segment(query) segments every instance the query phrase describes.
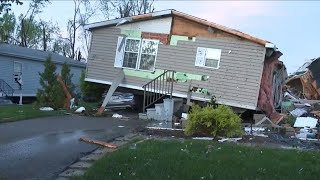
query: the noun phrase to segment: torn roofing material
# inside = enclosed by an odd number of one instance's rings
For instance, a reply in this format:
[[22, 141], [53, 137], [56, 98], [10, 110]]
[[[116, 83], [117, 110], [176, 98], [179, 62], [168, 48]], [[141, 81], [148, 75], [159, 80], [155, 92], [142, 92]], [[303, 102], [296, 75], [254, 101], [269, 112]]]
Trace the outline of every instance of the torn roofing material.
[[90, 30], [97, 28], [99, 28], [109, 26], [114, 26], [122, 24], [130, 23], [134, 22], [143, 21], [159, 18], [171, 16], [176, 16], [184, 18], [195, 22], [204, 25], [215, 28], [217, 29], [228, 33], [248, 40], [265, 46], [268, 48], [275, 48], [275, 45], [268, 41], [254, 37], [234, 29], [229, 28], [197, 17], [184, 13], [171, 9], [169, 10], [158, 11], [156, 12], [150, 13], [123, 18], [116, 19], [88, 24], [85, 27], [85, 29]]

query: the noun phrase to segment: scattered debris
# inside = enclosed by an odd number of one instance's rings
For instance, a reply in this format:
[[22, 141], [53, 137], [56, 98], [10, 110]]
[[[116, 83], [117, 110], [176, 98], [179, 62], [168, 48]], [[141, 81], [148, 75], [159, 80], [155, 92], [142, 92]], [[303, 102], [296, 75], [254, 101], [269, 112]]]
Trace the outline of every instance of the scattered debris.
[[189, 119], [188, 118], [188, 114], [186, 113], [182, 113], [182, 118], [185, 120]]
[[113, 114], [112, 117], [115, 118], [122, 118], [123, 116], [119, 114], [115, 113], [117, 114]]
[[38, 109], [41, 111], [53, 111], [54, 109], [50, 107], [42, 107]]
[[116, 113], [112, 115], [112, 118], [115, 118], [121, 120], [128, 121], [129, 119], [129, 118]]
[[82, 113], [86, 110], [85, 109], [84, 107], [81, 107], [79, 108], [74, 112], [78, 113]]
[[120, 125], [117, 127], [122, 128], [126, 126], [124, 126]]
[[113, 149], [117, 148], [117, 146], [113, 144], [108, 143], [101, 141], [89, 138], [80, 138], [80, 141], [82, 141], [95, 144], [109, 148], [113, 148]]
[[294, 127], [304, 128], [307, 127], [312, 128], [316, 128], [316, 127], [318, 120], [318, 119], [310, 117], [298, 117], [295, 122], [294, 125]]
[[302, 108], [296, 108], [296, 109], [290, 112], [290, 114], [291, 114], [295, 117], [299, 117], [308, 112], [304, 109]]
[[236, 142], [242, 139], [243, 138], [223, 138], [219, 140], [217, 141], [219, 142]]
[[198, 140], [212, 140], [215, 138], [209, 137], [194, 137], [191, 139]]

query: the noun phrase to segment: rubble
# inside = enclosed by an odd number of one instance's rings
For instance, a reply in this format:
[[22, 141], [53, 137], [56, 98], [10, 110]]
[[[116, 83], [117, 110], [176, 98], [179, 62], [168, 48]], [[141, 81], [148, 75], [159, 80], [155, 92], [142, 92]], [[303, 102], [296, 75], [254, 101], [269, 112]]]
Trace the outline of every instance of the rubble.
[[320, 58], [315, 58], [317, 59], [312, 59], [308, 62], [306, 63], [293, 74], [290, 78], [286, 80], [285, 84], [288, 89], [297, 97], [302, 99], [313, 100], [320, 100]]
[[318, 119], [310, 117], [298, 117], [295, 122], [294, 126], [295, 128], [298, 127], [303, 128], [307, 127], [312, 128], [316, 128], [317, 122], [318, 124]]

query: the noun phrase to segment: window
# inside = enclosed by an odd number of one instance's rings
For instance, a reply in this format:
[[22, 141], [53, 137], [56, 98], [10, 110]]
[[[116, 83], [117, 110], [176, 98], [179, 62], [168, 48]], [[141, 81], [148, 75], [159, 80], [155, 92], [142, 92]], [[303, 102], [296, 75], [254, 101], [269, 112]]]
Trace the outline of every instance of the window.
[[141, 49], [141, 53], [139, 69], [143, 70], [147, 70], [152, 71], [154, 68], [155, 60], [158, 47], [158, 42], [154, 40], [150, 40], [144, 39], [142, 41]]
[[154, 71], [159, 41], [160, 40], [142, 39], [132, 38], [128, 38], [124, 39], [123, 37], [118, 37], [118, 42], [116, 55], [115, 60], [114, 67], [125, 68], [139, 69], [140, 70]]
[[139, 52], [140, 46], [140, 40], [138, 39], [126, 39], [125, 49], [123, 61], [123, 67], [134, 68], [136, 68], [136, 66], [138, 59]]
[[196, 57], [195, 66], [205, 67], [217, 69], [219, 68], [219, 66], [221, 55], [221, 49], [217, 49], [209, 48], [198, 47], [197, 49], [197, 53]]
[[17, 74], [22, 74], [22, 63], [18, 62], [14, 62], [14, 73]]

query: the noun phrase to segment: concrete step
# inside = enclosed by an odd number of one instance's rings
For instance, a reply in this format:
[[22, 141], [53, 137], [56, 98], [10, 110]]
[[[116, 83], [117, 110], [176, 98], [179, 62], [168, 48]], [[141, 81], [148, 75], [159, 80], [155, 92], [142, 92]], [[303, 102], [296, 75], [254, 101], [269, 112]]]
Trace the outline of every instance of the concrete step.
[[144, 120], [148, 120], [147, 113], [139, 113], [139, 119]]
[[6, 98], [7, 97], [0, 97], [0, 105], [12, 105], [13, 104], [11, 100]]
[[155, 104], [155, 108], [156, 112], [155, 120], [161, 121], [165, 121], [166, 120], [164, 108], [164, 103], [157, 103], [159, 104]]
[[172, 121], [173, 109], [173, 103], [172, 99], [167, 98], [167, 99], [162, 100], [164, 101], [163, 105], [164, 103], [164, 110], [165, 120], [168, 121]]
[[156, 113], [156, 109], [154, 108], [147, 108], [147, 118], [151, 120], [155, 120]]

